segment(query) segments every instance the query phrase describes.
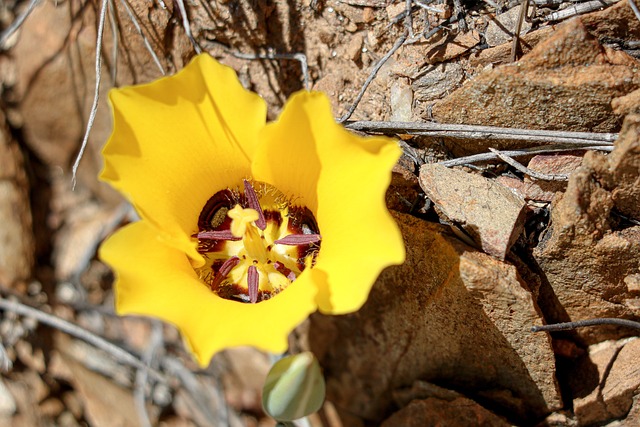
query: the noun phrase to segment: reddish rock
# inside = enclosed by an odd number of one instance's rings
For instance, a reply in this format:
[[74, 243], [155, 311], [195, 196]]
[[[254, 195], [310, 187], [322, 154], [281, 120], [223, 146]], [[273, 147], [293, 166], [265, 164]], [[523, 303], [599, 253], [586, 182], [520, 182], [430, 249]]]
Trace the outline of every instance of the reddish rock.
[[[549, 175], [569, 175], [577, 169], [582, 164], [582, 155], [572, 154], [551, 154], [549, 155], [535, 155], [529, 162], [527, 167], [533, 171]], [[566, 190], [567, 181], [555, 180], [544, 180], [532, 178], [525, 174], [524, 183], [524, 191], [526, 200], [547, 201], [552, 201], [556, 193]]]
[[407, 250], [407, 261], [401, 266], [389, 268], [382, 273], [363, 308], [356, 313], [343, 316], [312, 315], [309, 333], [310, 346], [321, 362], [327, 379], [328, 397], [337, 408], [373, 422], [380, 422], [393, 405], [394, 393], [419, 379], [447, 385], [471, 398], [481, 396], [521, 420], [541, 417], [561, 407], [562, 403], [555, 379], [555, 360], [548, 335], [529, 333], [530, 326], [542, 322], [535, 300], [514, 266], [477, 251], [447, 236], [444, 228], [406, 215], [398, 214], [397, 219], [401, 227]]
[[504, 260], [510, 248], [522, 231], [524, 224], [524, 201], [508, 188], [499, 183], [476, 174], [470, 173], [436, 164], [424, 164], [420, 170], [420, 183], [427, 196], [433, 201], [439, 211], [445, 215], [450, 221], [461, 224], [462, 228], [479, 244], [483, 251], [500, 259]]
[[[640, 339], [632, 338], [619, 341], [607, 341], [590, 347], [588, 356], [577, 365], [572, 373], [574, 379], [573, 390], [578, 397], [574, 399], [574, 410], [577, 418], [581, 425], [588, 425], [597, 424], [616, 419], [625, 418], [634, 404], [639, 399], [640, 387]], [[628, 417], [626, 423], [631, 421]], [[636, 404], [636, 414], [638, 409]], [[635, 425], [631, 423], [625, 425]]]
[[[631, 56], [604, 47], [589, 33], [580, 19], [574, 19], [562, 25], [552, 36], [541, 42], [519, 62], [485, 71], [433, 107], [433, 115], [436, 120], [445, 123], [476, 124], [518, 128], [581, 131], [614, 132], [620, 128], [622, 117], [613, 112], [611, 105], [613, 99], [627, 94], [640, 87], [640, 75], [636, 71], [640, 63]], [[460, 154], [484, 151], [490, 146], [500, 149], [511, 148], [520, 144], [512, 141], [481, 141], [475, 140], [453, 146]]]
[[[627, 284], [638, 271], [640, 263], [640, 226], [630, 226], [619, 217], [617, 212], [632, 218], [638, 218], [638, 191], [640, 168], [639, 132], [640, 116], [628, 116], [614, 151], [608, 156], [593, 152], [586, 153], [581, 167], [572, 174], [565, 193], [552, 209], [550, 226], [533, 252], [550, 285], [544, 305], [547, 311], [549, 321], [562, 321], [606, 317], [622, 317], [631, 318], [640, 315], [637, 292], [628, 288]], [[580, 329], [577, 333], [590, 344], [604, 339], [617, 338], [629, 331], [613, 327]]]
[[380, 427], [415, 427], [445, 425], [497, 427], [506, 427], [512, 425], [481, 406], [472, 400], [463, 397], [459, 397], [451, 401], [442, 400], [434, 398], [414, 401], [391, 416], [382, 423]]

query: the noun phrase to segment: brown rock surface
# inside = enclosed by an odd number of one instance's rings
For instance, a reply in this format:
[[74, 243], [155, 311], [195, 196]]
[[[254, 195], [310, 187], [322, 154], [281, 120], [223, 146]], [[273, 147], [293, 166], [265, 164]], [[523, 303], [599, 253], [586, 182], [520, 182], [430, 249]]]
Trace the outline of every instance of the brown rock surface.
[[472, 400], [462, 397], [450, 401], [433, 398], [413, 401], [407, 406], [395, 413], [381, 424], [381, 427], [418, 427], [427, 426], [444, 425], [500, 427], [506, 427], [512, 425], [481, 406]]
[[22, 284], [30, 278], [34, 255], [34, 245], [31, 224], [31, 214], [30, 203], [27, 189], [28, 185], [23, 167], [22, 153], [6, 127], [4, 114], [0, 113], [0, 286], [13, 287]]
[[450, 220], [456, 223], [460, 223], [463, 229], [479, 244], [483, 251], [504, 261], [511, 246], [520, 234], [523, 228], [525, 202], [508, 188], [501, 184], [476, 174], [469, 173], [436, 164], [424, 164], [420, 170], [420, 183], [427, 196], [432, 200], [438, 209]]
[[311, 348], [320, 360], [326, 375], [329, 399], [341, 409], [369, 420], [380, 421], [392, 403], [393, 392], [419, 379], [440, 384], [454, 390], [462, 390], [470, 397], [481, 396], [523, 419], [541, 417], [562, 405], [554, 376], [555, 362], [548, 337], [543, 334], [531, 334], [528, 327], [542, 321], [534, 299], [514, 266], [476, 251], [454, 239], [445, 236], [443, 227], [428, 223], [410, 216], [397, 214], [407, 249], [407, 259], [404, 265], [387, 269], [380, 277], [364, 307], [355, 314], [333, 317], [312, 315], [309, 336]]
[[[577, 169], [582, 163], [582, 155], [574, 154], [552, 154], [548, 155], [535, 155], [529, 162], [527, 167], [533, 171], [544, 174], [555, 175], [569, 175]], [[567, 185], [567, 181], [555, 180], [544, 180], [534, 179], [525, 174], [523, 190], [527, 200], [546, 201], [552, 201], [556, 193], [565, 190]]]
[[[541, 42], [519, 62], [485, 71], [433, 107], [433, 115], [436, 120], [445, 123], [475, 124], [534, 129], [609, 132], [618, 131], [622, 117], [612, 112], [611, 99], [628, 94], [640, 86], [640, 75], [636, 72], [639, 62], [630, 56], [604, 47], [589, 33], [580, 19], [573, 19], [560, 27], [552, 36]], [[466, 153], [484, 151], [488, 144], [475, 142], [463, 145], [455, 145], [455, 150]], [[508, 148], [514, 143], [491, 141], [493, 148]]]
[[615, 342], [607, 341], [591, 346], [588, 354], [576, 367], [573, 373], [574, 381], [574, 393], [578, 396], [574, 400], [574, 410], [577, 418], [581, 425], [590, 425], [624, 417], [629, 412], [640, 393], [640, 339], [632, 338]]
[[[640, 264], [640, 226], [619, 227], [620, 221], [614, 210], [635, 218], [637, 214], [637, 192], [640, 158], [638, 126], [640, 117], [629, 115], [613, 152], [607, 157], [593, 152], [587, 153], [580, 168], [572, 174], [566, 192], [553, 208], [549, 228], [534, 251], [534, 255], [551, 286], [552, 294], [547, 294], [548, 321], [576, 320], [600, 317], [636, 317], [640, 315], [636, 302], [637, 292], [628, 288], [629, 277], [638, 273]], [[590, 343], [619, 336], [624, 332], [611, 327], [581, 329], [578, 333]], [[560, 305], [555, 305], [549, 299], [555, 299]]]

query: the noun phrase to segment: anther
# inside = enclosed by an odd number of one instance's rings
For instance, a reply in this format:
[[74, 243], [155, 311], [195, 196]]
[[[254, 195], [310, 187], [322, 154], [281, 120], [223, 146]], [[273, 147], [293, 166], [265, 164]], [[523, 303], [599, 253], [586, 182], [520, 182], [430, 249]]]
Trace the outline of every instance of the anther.
[[221, 231], [206, 231], [200, 232], [195, 235], [198, 239], [207, 240], [224, 240], [237, 241], [242, 239], [242, 237], [236, 237], [232, 234], [230, 230], [223, 230]]
[[213, 291], [217, 291], [217, 289], [222, 282], [233, 268], [241, 261], [236, 255], [226, 260], [215, 275], [213, 280], [210, 285], [210, 287]]
[[253, 187], [247, 179], [243, 180], [244, 186], [244, 192], [247, 199], [247, 202], [250, 208], [258, 212], [259, 218], [255, 222], [256, 226], [261, 230], [265, 230], [266, 226], [266, 221], [256, 193]]
[[321, 240], [321, 236], [318, 234], [292, 234], [284, 237], [273, 242], [276, 244], [289, 245], [293, 246], [310, 244], [319, 242]]
[[257, 268], [252, 265], [248, 268], [247, 275], [248, 291], [249, 295], [250, 303], [256, 303], [258, 298], [259, 282], [259, 276]]

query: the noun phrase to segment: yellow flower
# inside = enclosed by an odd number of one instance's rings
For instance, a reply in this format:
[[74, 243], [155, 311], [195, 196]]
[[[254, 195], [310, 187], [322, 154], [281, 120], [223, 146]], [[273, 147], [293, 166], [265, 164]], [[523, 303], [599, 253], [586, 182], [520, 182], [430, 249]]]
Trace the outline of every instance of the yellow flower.
[[318, 307], [322, 313], [339, 314], [357, 311], [365, 301], [373, 283], [383, 267], [404, 262], [404, 248], [400, 234], [384, 203], [384, 195], [390, 181], [390, 171], [401, 152], [396, 143], [386, 138], [359, 138], [334, 122], [328, 100], [323, 94], [303, 91], [292, 96], [277, 121], [266, 124], [266, 105], [260, 97], [242, 88], [233, 70], [202, 54], [176, 75], [147, 84], [114, 90], [110, 95], [114, 120], [113, 132], [103, 151], [105, 165], [100, 177], [128, 198], [142, 218], [116, 232], [101, 246], [100, 255], [116, 272], [116, 309], [119, 314], [153, 315], [177, 326], [201, 365], [207, 365], [214, 354], [226, 347], [248, 345], [278, 354], [286, 350], [288, 333]]

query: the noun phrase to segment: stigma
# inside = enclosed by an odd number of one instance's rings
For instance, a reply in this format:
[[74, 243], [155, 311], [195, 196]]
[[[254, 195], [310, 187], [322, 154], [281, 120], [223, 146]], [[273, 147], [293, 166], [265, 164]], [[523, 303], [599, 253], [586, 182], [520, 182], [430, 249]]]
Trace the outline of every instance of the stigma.
[[257, 303], [271, 298], [291, 285], [306, 268], [313, 268], [320, 248], [321, 238], [314, 216], [308, 208], [295, 204], [274, 186], [262, 182], [243, 180], [243, 190], [222, 190], [213, 195], [205, 205], [198, 220], [198, 233], [194, 234], [198, 241], [198, 250], [205, 259], [205, 266], [195, 269], [200, 278], [212, 291], [222, 298], [249, 303]]

